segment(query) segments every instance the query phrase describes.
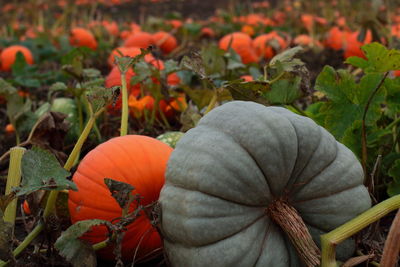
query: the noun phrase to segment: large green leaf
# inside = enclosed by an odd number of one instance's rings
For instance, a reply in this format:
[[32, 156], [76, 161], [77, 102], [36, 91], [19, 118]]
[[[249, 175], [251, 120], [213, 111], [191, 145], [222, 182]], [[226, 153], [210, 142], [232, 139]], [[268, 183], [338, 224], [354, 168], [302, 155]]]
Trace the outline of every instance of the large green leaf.
[[21, 185], [22, 186], [15, 189], [18, 196], [31, 193], [35, 191], [43, 189], [46, 190], [61, 190], [68, 189], [77, 190], [76, 184], [66, 178], [71, 174], [61, 167], [54, 155], [47, 151], [34, 146], [33, 148], [24, 153], [22, 160], [22, 165], [21, 169], [23, 178]]
[[386, 47], [379, 43], [374, 42], [374, 43], [364, 45], [362, 48], [367, 59], [363, 59], [358, 57], [349, 57], [345, 62], [357, 67], [363, 69], [365, 73], [384, 73], [393, 70], [400, 70], [400, 51], [393, 49], [389, 50]]

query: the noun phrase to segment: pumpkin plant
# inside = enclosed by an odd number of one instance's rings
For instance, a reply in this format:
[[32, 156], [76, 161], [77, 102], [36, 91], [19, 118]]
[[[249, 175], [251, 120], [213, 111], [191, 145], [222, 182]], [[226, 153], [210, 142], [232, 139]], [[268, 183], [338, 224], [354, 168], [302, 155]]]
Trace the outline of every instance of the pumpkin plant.
[[[307, 266], [319, 266], [319, 250], [313, 241], [318, 241], [319, 235], [335, 228], [369, 208], [371, 203], [368, 191], [363, 184], [363, 173], [361, 165], [350, 149], [335, 140], [333, 136], [310, 119], [300, 116], [280, 107], [267, 107], [253, 102], [233, 101], [214, 109], [202, 118], [196, 127], [190, 130], [181, 138], [168, 163], [165, 185], [160, 194], [161, 211], [161, 226], [166, 254], [172, 266], [235, 266], [298, 266], [301, 262]], [[349, 242], [338, 257], [347, 258], [353, 253]]]

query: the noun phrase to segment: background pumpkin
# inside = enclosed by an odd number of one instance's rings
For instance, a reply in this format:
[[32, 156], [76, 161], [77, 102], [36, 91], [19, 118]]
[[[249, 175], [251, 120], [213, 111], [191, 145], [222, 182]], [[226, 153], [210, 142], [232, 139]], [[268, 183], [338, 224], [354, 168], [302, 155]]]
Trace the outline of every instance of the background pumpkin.
[[[332, 135], [309, 119], [295, 114], [285, 109], [277, 107], [267, 107], [251, 102], [233, 101], [216, 108], [202, 118], [197, 126], [186, 133], [180, 140], [169, 161], [166, 176], [166, 183], [161, 192], [162, 226], [165, 250], [173, 266], [297, 266], [301, 265], [293, 247], [281, 230], [271, 219], [267, 211], [275, 201], [283, 199], [298, 211], [313, 236], [315, 241], [319, 241], [319, 234], [333, 229], [369, 208], [371, 203], [367, 189], [363, 185], [363, 174], [360, 164], [351, 151], [336, 141]], [[344, 258], [352, 253], [351, 249], [345, 248], [340, 252]]]
[[27, 48], [23, 46], [19, 45], [13, 45], [6, 48], [1, 52], [0, 57], [1, 69], [4, 71], [10, 71], [16, 59], [17, 53], [20, 52], [22, 53], [27, 63], [28, 64], [32, 64], [34, 63], [33, 56], [30, 50]]
[[[88, 219], [102, 219], [110, 221], [120, 216], [122, 211], [104, 183], [104, 178], [109, 178], [131, 184], [135, 187], [133, 194], [138, 194], [142, 197], [141, 204], [147, 205], [157, 200], [161, 189], [164, 183], [164, 173], [172, 148], [160, 141], [146, 136], [128, 135], [111, 139], [95, 148], [86, 155], [79, 165], [73, 177], [73, 181], [78, 186], [78, 192], [70, 191], [68, 204], [72, 223]], [[161, 242], [158, 232], [152, 226], [143, 211], [138, 219], [128, 226], [122, 242], [122, 257], [126, 260], [131, 260], [140, 241], [137, 257], [139, 259], [161, 247]], [[95, 227], [82, 238], [94, 244], [105, 239], [107, 231], [104, 226]], [[99, 251], [100, 255], [107, 259], [114, 259], [111, 247]], [[130, 206], [130, 212], [136, 208], [136, 202]]]

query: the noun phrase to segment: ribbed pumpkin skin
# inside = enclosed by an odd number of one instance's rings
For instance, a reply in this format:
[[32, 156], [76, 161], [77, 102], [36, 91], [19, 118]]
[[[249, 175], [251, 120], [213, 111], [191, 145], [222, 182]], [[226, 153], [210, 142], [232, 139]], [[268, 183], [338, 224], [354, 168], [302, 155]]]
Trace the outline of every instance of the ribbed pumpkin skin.
[[[159, 194], [165, 180], [164, 175], [168, 159], [172, 150], [169, 146], [153, 138], [136, 135], [129, 135], [121, 137], [114, 138], [98, 146], [87, 154], [81, 162], [73, 177], [73, 181], [78, 186], [78, 192], [70, 191], [68, 204], [72, 223], [88, 219], [98, 219], [111, 220], [121, 216], [121, 209], [104, 183], [104, 178], [109, 178], [131, 184], [135, 187], [133, 194], [138, 194], [142, 197], [141, 204], [146, 205], [158, 200]], [[161, 246], [161, 241], [158, 232], [152, 227], [148, 218], [143, 212], [140, 217], [129, 226], [123, 240], [122, 255], [125, 260], [132, 260], [135, 250], [144, 234], [145, 238], [141, 241], [136, 260]], [[83, 238], [93, 243], [100, 242], [106, 238], [106, 227], [94, 227], [92, 231], [86, 234]], [[108, 259], [114, 259], [111, 247], [100, 251], [100, 255]], [[131, 206], [131, 211], [135, 210], [135, 205]]]
[[332, 135], [309, 119], [295, 114], [285, 109], [277, 107], [267, 107], [251, 102], [233, 101], [216, 108], [202, 118], [197, 126], [189, 131], [181, 138], [168, 163], [166, 175], [166, 182], [160, 194], [160, 200], [162, 212], [162, 230], [165, 238], [164, 246], [172, 266], [301, 266], [291, 243], [276, 224], [270, 220], [265, 210], [274, 198], [287, 197], [288, 202], [298, 211], [314, 236], [315, 241], [319, 240], [317, 233], [329, 231], [369, 208], [371, 204], [368, 192], [363, 185], [363, 175], [361, 166], [351, 151], [336, 141]]

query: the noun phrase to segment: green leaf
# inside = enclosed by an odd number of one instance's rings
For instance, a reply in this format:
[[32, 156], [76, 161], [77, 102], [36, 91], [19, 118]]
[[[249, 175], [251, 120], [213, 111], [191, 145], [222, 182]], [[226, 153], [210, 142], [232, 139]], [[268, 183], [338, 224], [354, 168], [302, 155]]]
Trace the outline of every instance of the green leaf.
[[93, 79], [93, 78], [97, 78], [101, 76], [101, 72], [99, 70], [92, 68], [86, 68], [88, 69], [83, 69], [82, 75], [84, 76], [82, 77]]
[[55, 248], [59, 251], [59, 253], [75, 266], [96, 266], [96, 256], [92, 246], [85, 242], [79, 239], [82, 235], [89, 231], [93, 226], [104, 225], [108, 225], [110, 222], [98, 219], [94, 219], [92, 220], [86, 220], [80, 221], [74, 224], [61, 234], [61, 235], [57, 240], [55, 244]]
[[21, 53], [23, 52], [18, 51], [14, 62], [12, 66], [12, 72], [13, 76], [18, 76], [25, 75], [26, 71], [27, 63], [23, 54]]
[[201, 51], [202, 62], [204, 66], [205, 72], [208, 75], [218, 74], [218, 77], [224, 76], [225, 72], [226, 64], [224, 58], [225, 51], [221, 49], [215, 45], [211, 45], [203, 48]]
[[169, 74], [179, 71], [180, 69], [178, 62], [174, 60], [170, 59], [166, 61], [165, 60], [163, 72], [168, 75]]
[[5, 96], [7, 96], [6, 97], [10, 95], [15, 94], [17, 93], [17, 89], [11, 85], [11, 84], [7, 82], [2, 78], [0, 78], [0, 95]]
[[[359, 83], [356, 83], [353, 76], [347, 71], [343, 70], [335, 71], [332, 67], [326, 66], [317, 78], [315, 89], [324, 93], [328, 99], [319, 110], [325, 115], [325, 122], [323, 126], [326, 128], [340, 141], [343, 137], [347, 129], [351, 127], [355, 121], [362, 120], [364, 111], [370, 97], [381, 81], [383, 75], [379, 73], [368, 74], [363, 77]], [[381, 117], [381, 107], [385, 98], [385, 92], [384, 88], [380, 88], [377, 93], [372, 99], [366, 117], [366, 125], [371, 126], [376, 125], [376, 121]]]
[[390, 49], [390, 50], [380, 43], [375, 42], [373, 43], [364, 45], [361, 49], [362, 49], [367, 59], [367, 60], [356, 58], [358, 57], [351, 57], [346, 60], [346, 62], [356, 67], [363, 69], [365, 73], [384, 73], [393, 70], [400, 70], [400, 50]]
[[400, 77], [398, 77], [394, 79], [385, 79], [385, 81], [384, 85], [386, 89], [387, 92], [386, 103], [385, 115], [392, 119], [396, 119], [399, 111], [400, 111]]
[[301, 96], [300, 89], [301, 77], [296, 76], [293, 80], [289, 80], [285, 79], [279, 80], [271, 85], [271, 90], [266, 92], [263, 96], [272, 104], [290, 104], [292, 103]]
[[23, 100], [25, 99], [17, 94], [12, 94], [14, 95], [10, 95], [7, 99], [7, 115], [9, 118], [11, 122], [16, 122], [23, 114], [28, 113], [31, 109], [32, 103], [29, 99]]
[[53, 84], [52, 84], [49, 89], [49, 90], [54, 91], [66, 91], [68, 88], [66, 84], [62, 82], [57, 82]]
[[58, 190], [71, 189], [76, 191], [77, 189], [76, 185], [71, 180], [65, 179], [71, 174], [61, 167], [55, 156], [47, 151], [34, 146], [33, 148], [24, 153], [22, 160], [22, 165], [21, 170], [23, 178], [21, 186], [15, 189], [17, 196], [28, 194], [38, 190]]
[[400, 184], [400, 159], [396, 159], [393, 164], [390, 168], [388, 172], [388, 175], [393, 178], [394, 182], [395, 182]]

